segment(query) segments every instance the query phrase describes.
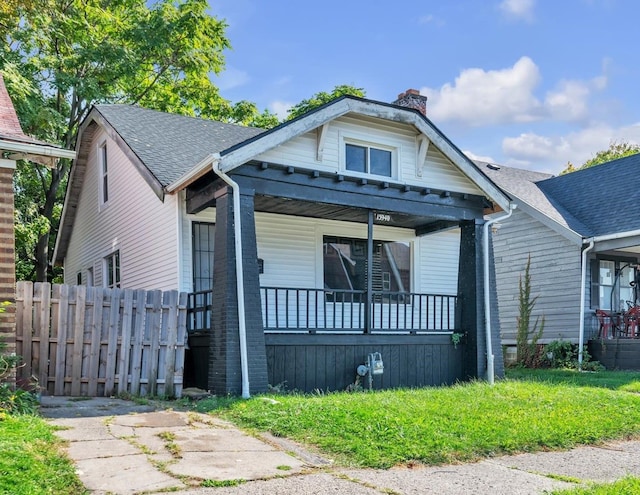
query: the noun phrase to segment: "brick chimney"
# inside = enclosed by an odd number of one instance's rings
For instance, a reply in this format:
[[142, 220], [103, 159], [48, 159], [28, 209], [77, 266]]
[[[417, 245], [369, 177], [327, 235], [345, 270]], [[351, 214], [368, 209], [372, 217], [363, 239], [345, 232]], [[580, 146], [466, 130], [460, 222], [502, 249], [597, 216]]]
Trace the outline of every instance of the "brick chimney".
[[426, 116], [426, 108], [427, 96], [421, 95], [419, 91], [415, 89], [409, 89], [404, 92], [398, 95], [397, 100], [392, 103], [399, 106], [411, 108], [417, 110], [425, 116]]

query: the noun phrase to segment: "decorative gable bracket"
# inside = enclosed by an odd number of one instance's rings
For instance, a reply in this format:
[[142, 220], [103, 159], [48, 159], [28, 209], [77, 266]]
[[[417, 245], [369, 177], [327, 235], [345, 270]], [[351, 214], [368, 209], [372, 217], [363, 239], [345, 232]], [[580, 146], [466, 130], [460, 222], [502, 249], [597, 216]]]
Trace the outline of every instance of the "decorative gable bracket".
[[317, 161], [321, 162], [323, 158], [324, 145], [325, 145], [329, 124], [325, 122], [325, 124], [317, 128], [317, 158], [316, 156]]
[[418, 150], [416, 162], [416, 177], [422, 177], [423, 171], [423, 167], [425, 162], [429, 147], [430, 143], [429, 139], [423, 135], [418, 136]]

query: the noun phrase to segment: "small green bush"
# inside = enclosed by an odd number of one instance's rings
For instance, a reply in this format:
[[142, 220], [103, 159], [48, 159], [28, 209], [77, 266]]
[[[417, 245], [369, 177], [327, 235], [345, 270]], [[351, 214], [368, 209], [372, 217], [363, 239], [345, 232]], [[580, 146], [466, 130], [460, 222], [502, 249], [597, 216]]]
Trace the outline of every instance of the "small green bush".
[[[15, 414], [35, 414], [37, 410], [38, 402], [36, 395], [32, 392], [27, 391], [17, 388], [14, 383], [8, 381], [8, 377], [12, 376], [21, 361], [21, 357], [6, 353], [7, 344], [0, 339], [0, 413]], [[0, 306], [0, 313], [4, 311], [4, 307]]]
[[[563, 340], [554, 340], [546, 345], [544, 350], [548, 364], [551, 368], [566, 369], [579, 369], [578, 356], [578, 352], [579, 346]], [[587, 350], [586, 345], [583, 348], [583, 357], [581, 369], [585, 371], [601, 371], [605, 368], [597, 361], [591, 361], [591, 357]]]

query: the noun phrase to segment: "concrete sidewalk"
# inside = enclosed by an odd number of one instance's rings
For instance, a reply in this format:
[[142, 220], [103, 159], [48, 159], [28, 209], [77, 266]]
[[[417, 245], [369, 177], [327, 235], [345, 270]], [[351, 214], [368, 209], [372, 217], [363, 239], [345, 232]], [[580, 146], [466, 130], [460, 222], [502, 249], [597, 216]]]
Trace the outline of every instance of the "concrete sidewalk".
[[430, 467], [396, 468], [386, 470], [346, 469], [334, 467], [330, 461], [310, 453], [294, 443], [268, 436], [259, 439], [242, 432], [230, 424], [207, 415], [169, 410], [155, 410], [154, 406], [142, 406], [119, 399], [75, 399], [59, 397], [43, 397], [41, 414], [63, 428], [57, 434], [68, 442], [67, 453], [76, 465], [80, 479], [93, 494], [129, 494], [175, 492], [182, 495], [219, 494], [414, 494], [539, 494], [556, 489], [571, 488], [589, 481], [612, 481], [628, 474], [640, 475], [640, 442], [618, 442], [596, 447], [584, 447], [565, 452], [551, 452], [499, 457], [476, 463]]

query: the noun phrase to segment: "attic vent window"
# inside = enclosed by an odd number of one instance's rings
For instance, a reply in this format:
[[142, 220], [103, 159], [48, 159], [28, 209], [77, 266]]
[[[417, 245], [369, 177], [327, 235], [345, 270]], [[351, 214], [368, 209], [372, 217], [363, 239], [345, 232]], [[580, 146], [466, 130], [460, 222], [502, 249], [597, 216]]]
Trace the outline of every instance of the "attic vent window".
[[100, 199], [101, 205], [107, 204], [109, 199], [108, 181], [107, 147], [106, 142], [100, 145], [99, 150], [100, 174], [101, 172], [100, 185]]
[[497, 165], [489, 163], [488, 164], [487, 162], [486, 167], [492, 170], [500, 170], [501, 167]]
[[346, 144], [346, 151], [345, 155], [346, 159], [345, 164], [346, 169], [351, 171], [376, 175], [388, 177], [392, 177], [392, 151], [380, 149], [373, 147], [350, 144]]

